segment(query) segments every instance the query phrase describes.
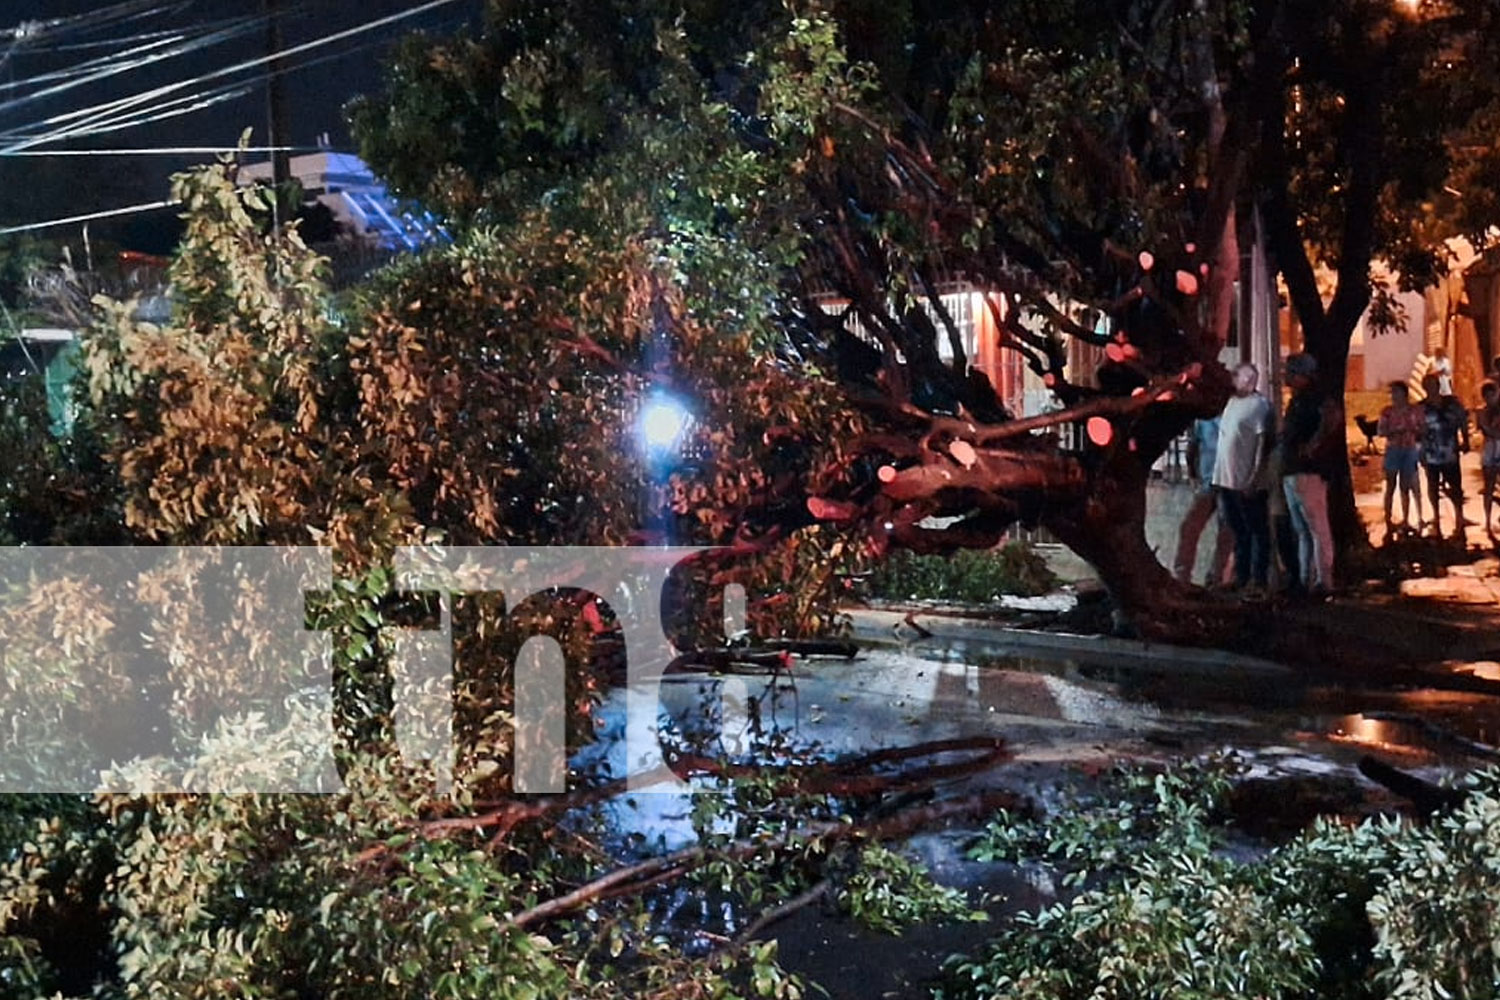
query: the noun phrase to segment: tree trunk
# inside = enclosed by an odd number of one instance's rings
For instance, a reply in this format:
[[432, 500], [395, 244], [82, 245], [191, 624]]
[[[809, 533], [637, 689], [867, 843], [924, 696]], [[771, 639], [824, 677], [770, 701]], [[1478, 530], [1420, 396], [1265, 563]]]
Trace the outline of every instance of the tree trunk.
[[[1338, 562], [1337, 571], [1341, 577], [1352, 556], [1368, 546], [1368, 534], [1357, 511], [1350, 468], [1348, 461], [1347, 419], [1339, 424], [1337, 438], [1340, 453], [1347, 457], [1340, 462], [1334, 479], [1329, 483], [1328, 506], [1330, 526], [1335, 542]], [[1343, 406], [1345, 397], [1347, 366], [1353, 327], [1345, 329], [1331, 317], [1303, 325], [1307, 352], [1317, 360], [1319, 385]]]
[[1201, 588], [1178, 581], [1159, 559], [1146, 538], [1148, 466], [1133, 456], [1117, 458], [1098, 473], [1090, 496], [1072, 508], [1053, 512], [1043, 520], [1059, 539], [1097, 571], [1114, 604], [1117, 625], [1141, 638], [1185, 645], [1220, 645], [1242, 633], [1246, 616], [1244, 605], [1220, 601]]

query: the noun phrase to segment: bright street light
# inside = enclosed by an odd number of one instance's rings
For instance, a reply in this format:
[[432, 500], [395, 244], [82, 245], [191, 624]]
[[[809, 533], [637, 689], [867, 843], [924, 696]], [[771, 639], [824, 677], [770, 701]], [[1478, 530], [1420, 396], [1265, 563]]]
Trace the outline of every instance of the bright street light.
[[662, 458], [674, 452], [680, 445], [692, 418], [691, 413], [683, 403], [669, 395], [658, 392], [648, 399], [637, 417], [636, 430], [640, 447], [649, 458]]

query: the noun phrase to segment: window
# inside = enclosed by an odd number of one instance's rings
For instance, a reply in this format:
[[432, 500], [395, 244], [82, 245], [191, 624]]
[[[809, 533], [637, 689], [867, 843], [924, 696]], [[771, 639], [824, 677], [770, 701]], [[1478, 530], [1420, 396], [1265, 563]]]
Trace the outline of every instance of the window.
[[[957, 329], [966, 358], [971, 365], [974, 361], [977, 351], [977, 337], [972, 292], [957, 292], [940, 296], [941, 305]], [[954, 355], [946, 327], [931, 300], [923, 299], [923, 306], [937, 331], [937, 347], [939, 356], [942, 360], [952, 362]]]

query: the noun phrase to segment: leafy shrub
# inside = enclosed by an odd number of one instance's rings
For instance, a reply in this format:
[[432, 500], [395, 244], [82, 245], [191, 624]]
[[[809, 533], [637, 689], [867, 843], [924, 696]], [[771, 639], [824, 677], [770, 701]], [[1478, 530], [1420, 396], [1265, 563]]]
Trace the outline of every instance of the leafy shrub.
[[[521, 1000], [646, 997], [795, 998], [802, 986], [776, 966], [774, 941], [689, 959], [678, 936], [662, 932], [639, 898], [600, 900], [585, 911], [532, 927], [515, 926], [513, 915], [599, 873], [601, 859], [583, 860], [543, 836], [517, 834], [502, 850], [483, 850], [483, 837], [436, 839], [413, 834], [413, 820], [435, 804], [398, 793], [399, 778], [372, 762], [344, 794], [325, 796], [115, 796], [80, 811], [76, 802], [46, 804], [57, 814], [38, 820], [24, 798], [0, 799], [0, 831], [10, 842], [0, 860], [0, 996], [90, 995], [110, 1000], [324, 997], [334, 1000], [371, 1000], [415, 996], [462, 1000], [483, 995]], [[100, 944], [97, 956], [83, 950], [90, 941]]]
[[857, 867], [840, 896], [841, 902], [855, 919], [874, 930], [895, 934], [916, 923], [931, 921], [964, 920], [986, 920], [988, 914], [970, 907], [963, 891], [937, 884], [924, 867], [885, 847], [871, 844], [860, 852]]
[[894, 552], [875, 570], [868, 584], [868, 592], [871, 597], [895, 600], [935, 600], [969, 604], [988, 604], [1001, 595], [1037, 596], [1051, 591], [1058, 582], [1040, 555], [1025, 542], [1010, 542], [993, 550], [961, 550], [950, 556], [921, 555], [905, 551]]
[[1472, 777], [1462, 807], [1425, 825], [1388, 817], [1352, 825], [1319, 820], [1299, 840], [1249, 859], [1225, 849], [1224, 830], [1212, 820], [1227, 785], [1224, 772], [1196, 768], [1154, 776], [1127, 774], [1123, 786], [1151, 792], [1133, 802], [1103, 800], [1048, 821], [1023, 821], [1007, 814], [997, 817], [973, 850], [979, 859], [1039, 860], [1065, 869], [1077, 895], [1019, 919], [997, 936], [980, 956], [953, 962], [942, 998], [1184, 998], [1245, 996], [1267, 998], [1472, 998], [1496, 996], [1500, 988], [1500, 769]]

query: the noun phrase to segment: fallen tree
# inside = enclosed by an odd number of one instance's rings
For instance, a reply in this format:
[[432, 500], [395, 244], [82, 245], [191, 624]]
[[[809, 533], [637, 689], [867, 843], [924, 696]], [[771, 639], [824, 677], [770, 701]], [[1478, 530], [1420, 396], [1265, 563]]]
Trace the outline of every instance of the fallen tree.
[[[1439, 236], [1463, 232], [1482, 243], [1493, 205], [1480, 184], [1458, 204], [1442, 188], [1456, 176], [1487, 176], [1493, 152], [1474, 140], [1496, 105], [1489, 83], [1470, 87], [1449, 65], [1490, 66], [1494, 15], [1483, 3], [1408, 6], [1338, 0], [1313, 6], [1180, 1], [941, 7], [843, 0], [789, 12], [769, 3], [726, 14], [717, 4], [493, 4], [476, 38], [416, 41], [396, 60], [399, 85], [353, 110], [363, 155], [397, 188], [469, 226], [506, 228], [541, 206], [559, 230], [599, 245], [642, 237], [669, 266], [670, 307], [657, 313], [670, 340], [673, 315], [750, 337], [789, 371], [837, 381], [819, 387], [860, 415], [860, 427], [778, 427], [787, 450], [829, 434], [844, 477], [786, 476], [751, 509], [687, 489], [678, 509], [759, 536], [775, 523], [785, 536], [810, 519], [855, 528], [865, 554], [990, 546], [1013, 526], [1044, 526], [1095, 566], [1133, 626], [1152, 638], [1222, 639], [1240, 627], [1238, 610], [1208, 603], [1163, 572], [1144, 540], [1144, 487], [1154, 461], [1195, 416], [1217, 413], [1228, 392], [1218, 358], [1232, 328], [1244, 223], [1258, 209], [1311, 350], [1339, 392], [1353, 327], [1372, 300], [1388, 317], [1390, 299], [1372, 291], [1372, 261], [1396, 260], [1408, 285], [1434, 274]], [[1017, 420], [964, 332], [976, 320], [994, 327], [998, 354], [1017, 359], [1053, 394], [1054, 411]], [[576, 332], [575, 342], [617, 371], [639, 368], [645, 353]], [[1335, 525], [1346, 548], [1359, 538], [1347, 481], [1335, 484]], [[1325, 309], [1314, 274], [1319, 262], [1338, 271], [1338, 288]], [[973, 296], [961, 309], [943, 299], [957, 290]], [[1411, 95], [1435, 113], [1410, 115]]]
[[[691, 461], [673, 469], [668, 530], [719, 545], [777, 546], [817, 523], [837, 529], [828, 558], [877, 558], [893, 547], [932, 552], [993, 545], [1012, 527], [1044, 525], [1098, 568], [1125, 615], [1144, 635], [1204, 638], [1236, 627], [1237, 609], [1205, 603], [1161, 568], [1144, 537], [1145, 489], [1153, 463], [1195, 416], [1217, 412], [1229, 390], [1217, 353], [1227, 337], [1239, 257], [1235, 217], [1250, 132], [1225, 126], [1217, 63], [1243, 55], [1223, 11], [1118, 9], [1120, 25], [1074, 10], [960, 11], [894, 23], [903, 45], [891, 44], [889, 23], [857, 3], [794, 15], [768, 3], [727, 20], [699, 7], [549, 4], [493, 7], [478, 38], [415, 41], [397, 60], [400, 85], [352, 112], [364, 156], [399, 190], [445, 212], [461, 232], [552, 232], [572, 246], [646, 248], [654, 261], [635, 281], [642, 333], [627, 337], [538, 288], [535, 309], [556, 340], [612, 375], [645, 375], [701, 412], [687, 451], [743, 434], [716, 414], [755, 412], [753, 378], [722, 403], [695, 375], [695, 353], [714, 343], [750, 344], [782, 375], [846, 415], [784, 420], [759, 431], [776, 466], [747, 492], [702, 475]], [[990, 323], [1000, 354], [1016, 356], [1055, 397], [1055, 410], [1019, 419], [972, 356], [959, 323]], [[816, 590], [831, 577], [817, 569], [774, 590]], [[979, 315], [961, 315], [942, 298], [956, 288]]]

